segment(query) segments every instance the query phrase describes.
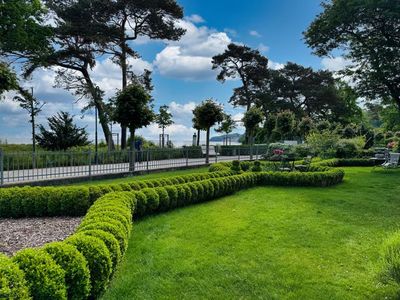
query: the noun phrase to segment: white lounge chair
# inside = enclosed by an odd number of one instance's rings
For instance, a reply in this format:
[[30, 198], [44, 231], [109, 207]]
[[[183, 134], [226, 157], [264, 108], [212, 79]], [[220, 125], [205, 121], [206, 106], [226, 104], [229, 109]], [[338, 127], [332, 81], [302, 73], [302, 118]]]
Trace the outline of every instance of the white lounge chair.
[[388, 168], [394, 168], [398, 167], [400, 157], [400, 153], [390, 153], [389, 156], [389, 160], [381, 165], [383, 166], [381, 167]]
[[[210, 144], [209, 149], [209, 156], [218, 156], [219, 154], [220, 153], [216, 152], [215, 146], [211, 146]], [[206, 151], [207, 149], [206, 145], [202, 145], [201, 148], [203, 156], [204, 155], [206, 155]]]

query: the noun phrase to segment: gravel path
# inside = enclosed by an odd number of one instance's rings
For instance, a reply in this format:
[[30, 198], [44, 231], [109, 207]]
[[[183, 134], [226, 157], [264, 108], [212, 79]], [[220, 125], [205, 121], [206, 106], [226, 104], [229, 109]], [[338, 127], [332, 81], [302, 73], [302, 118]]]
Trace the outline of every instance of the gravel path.
[[82, 218], [76, 217], [59, 217], [49, 218], [34, 218], [12, 219], [0, 219], [0, 252], [11, 256], [12, 254], [21, 249], [29, 247], [37, 247], [49, 242], [63, 240], [75, 231], [76, 227], [80, 224]]

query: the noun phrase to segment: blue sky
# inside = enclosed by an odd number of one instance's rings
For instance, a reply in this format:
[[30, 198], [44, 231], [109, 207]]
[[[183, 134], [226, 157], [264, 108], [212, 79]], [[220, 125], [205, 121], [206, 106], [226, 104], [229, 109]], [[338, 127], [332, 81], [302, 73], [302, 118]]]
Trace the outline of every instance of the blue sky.
[[[185, 17], [178, 25], [188, 30], [185, 36], [178, 42], [151, 41], [143, 37], [131, 45], [141, 54], [141, 59], [131, 61], [133, 70], [140, 73], [145, 68], [151, 69], [153, 73], [155, 108], [163, 104], [169, 104], [176, 123], [168, 129], [172, 140], [177, 143], [190, 142], [193, 131], [191, 127], [191, 111], [198, 102], [211, 97], [224, 104], [225, 110], [239, 119], [243, 111], [241, 108], [233, 108], [228, 102], [233, 88], [239, 85], [238, 81], [232, 80], [222, 84], [215, 79], [216, 72], [211, 70], [211, 56], [222, 52], [228, 43], [233, 42], [241, 43], [260, 50], [270, 61], [270, 68], [278, 68], [288, 61], [294, 62], [317, 69], [321, 68], [335, 70], [342, 68], [345, 62], [342, 57], [323, 59], [313, 56], [302, 40], [302, 33], [321, 10], [320, 0], [249, 0], [245, 1], [233, 0], [205, 0], [201, 1], [187, 0], [177, 0], [184, 7]], [[45, 118], [60, 110], [72, 111], [80, 127], [85, 125], [93, 138], [94, 119], [93, 114], [89, 112], [82, 118], [80, 111], [86, 101], [77, 102], [71, 94], [61, 89], [53, 89], [54, 73], [50, 70], [42, 70], [35, 73], [32, 81], [26, 83], [26, 86], [33, 86], [37, 97], [48, 102], [39, 118], [38, 123], [45, 123]], [[0, 139], [10, 142], [30, 142], [30, 126], [26, 113], [10, 100], [13, 95], [8, 93], [5, 100], [0, 103]], [[92, 73], [96, 82], [106, 93], [106, 97], [111, 97], [121, 85], [118, 69], [107, 57], [101, 57]], [[158, 130], [156, 125], [152, 125], [140, 131], [141, 134], [153, 140], [157, 140]]]

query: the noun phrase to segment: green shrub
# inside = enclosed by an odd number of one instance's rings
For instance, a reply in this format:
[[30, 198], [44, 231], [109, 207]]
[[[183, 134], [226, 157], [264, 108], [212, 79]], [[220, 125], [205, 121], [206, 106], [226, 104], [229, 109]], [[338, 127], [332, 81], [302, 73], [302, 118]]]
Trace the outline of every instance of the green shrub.
[[10, 258], [0, 253], [0, 299], [20, 300], [24, 300], [31, 299], [27, 283], [24, 277], [24, 273], [19, 269], [17, 264], [13, 262]]
[[136, 204], [134, 212], [134, 215], [141, 216], [145, 214], [146, 213], [147, 203], [147, 198], [145, 194], [143, 192], [139, 191], [138, 192], [134, 192], [133, 194], [134, 198], [135, 196]]
[[191, 197], [189, 199], [188, 197], [185, 199], [188, 201], [184, 204], [186, 205], [190, 203], [192, 203], [196, 202], [199, 196], [199, 191], [198, 193], [197, 185], [191, 182], [187, 183], [186, 186], [190, 189], [190, 193]]
[[240, 173], [241, 172], [240, 161], [236, 160], [232, 162], [231, 170], [236, 173]]
[[161, 211], [165, 211], [169, 210], [170, 206], [170, 200], [169, 195], [167, 191], [164, 187], [156, 187], [158, 188], [154, 188], [155, 192], [158, 194], [159, 198], [159, 210]]
[[92, 298], [98, 298], [104, 291], [109, 281], [112, 270], [112, 264], [109, 251], [106, 246], [104, 242], [100, 239], [95, 237], [77, 233], [66, 239], [66, 242], [76, 247], [79, 252], [83, 254], [87, 262], [90, 273], [91, 290], [90, 294]]
[[117, 266], [120, 261], [122, 257], [121, 249], [117, 240], [111, 233], [101, 230], [86, 230], [81, 232], [84, 233], [82, 234], [95, 237], [101, 239], [104, 243], [109, 251], [111, 260], [112, 262], [112, 272], [114, 273], [116, 270]]
[[155, 211], [158, 209], [159, 205], [159, 196], [154, 189], [146, 188], [147, 189], [143, 189], [142, 191], [145, 195], [147, 199], [147, 201], [146, 212]]
[[242, 171], [246, 172], [250, 169], [251, 165], [252, 164], [248, 161], [243, 161], [241, 162], [240, 163], [240, 167]]
[[127, 234], [121, 226], [116, 223], [102, 222], [98, 221], [100, 222], [92, 222], [87, 224], [83, 224], [79, 226], [77, 232], [81, 232], [89, 230], [102, 230], [111, 233], [117, 240], [120, 246], [120, 249], [122, 253], [126, 253], [125, 252], [127, 248], [128, 240], [128, 236]]
[[179, 194], [177, 188], [174, 186], [165, 186], [165, 189], [168, 194], [168, 195], [170, 202], [170, 208], [176, 208], [178, 205], [178, 200]]
[[12, 259], [19, 267], [23, 272], [29, 288], [30, 294], [34, 299], [67, 299], [67, 290], [65, 280], [65, 271], [58, 265], [56, 263], [47, 252], [37, 249], [24, 249], [16, 253]]
[[253, 172], [261, 172], [262, 170], [261, 163], [260, 161], [256, 161], [255, 160], [254, 165], [251, 170]]
[[67, 299], [85, 299], [88, 297], [90, 290], [90, 274], [86, 260], [82, 254], [73, 246], [62, 242], [54, 242], [44, 246], [43, 250], [47, 252], [52, 258], [65, 272], [65, 280], [67, 292]]

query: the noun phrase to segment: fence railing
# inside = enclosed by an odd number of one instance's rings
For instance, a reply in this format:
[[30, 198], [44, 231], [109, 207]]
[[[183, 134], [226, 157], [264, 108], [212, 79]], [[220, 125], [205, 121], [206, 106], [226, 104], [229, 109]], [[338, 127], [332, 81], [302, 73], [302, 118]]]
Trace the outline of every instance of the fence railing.
[[[97, 152], [91, 151], [55, 152], [39, 152], [35, 153], [29, 152], [8, 153], [4, 152], [0, 149], [0, 186], [22, 182], [28, 182], [81, 177], [91, 177], [100, 175], [124, 173], [147, 172], [157, 170], [179, 168], [206, 165], [206, 159], [200, 147], [185, 147], [187, 148], [165, 149], [147, 149], [140, 151], [101, 151]], [[255, 146], [240, 146], [218, 147], [216, 149], [217, 155], [210, 156], [209, 161], [211, 163], [223, 161], [259, 159], [262, 155], [266, 153], [266, 146], [253, 145]]]

